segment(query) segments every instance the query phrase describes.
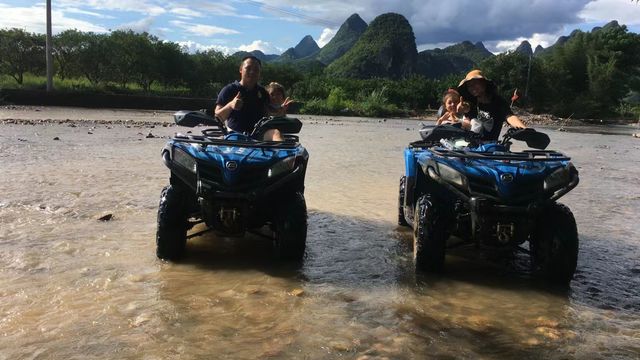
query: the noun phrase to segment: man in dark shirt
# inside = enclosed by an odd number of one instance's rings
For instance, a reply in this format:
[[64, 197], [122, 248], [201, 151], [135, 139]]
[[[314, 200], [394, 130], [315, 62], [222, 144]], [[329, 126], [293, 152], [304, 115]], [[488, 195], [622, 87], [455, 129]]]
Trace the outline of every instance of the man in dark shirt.
[[[250, 133], [258, 121], [268, 115], [269, 93], [258, 83], [261, 75], [261, 64], [260, 60], [253, 56], [248, 56], [242, 59], [239, 70], [241, 79], [225, 86], [220, 92], [216, 101], [215, 114], [216, 116], [226, 122], [226, 126], [233, 131], [245, 133]], [[281, 141], [281, 137], [278, 130], [270, 130], [265, 133], [265, 140], [272, 140]]]

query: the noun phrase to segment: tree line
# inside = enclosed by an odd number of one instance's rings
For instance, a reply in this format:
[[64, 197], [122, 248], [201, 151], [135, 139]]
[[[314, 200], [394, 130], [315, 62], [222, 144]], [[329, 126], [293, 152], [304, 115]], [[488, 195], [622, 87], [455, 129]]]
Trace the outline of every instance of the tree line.
[[[563, 45], [555, 46], [543, 55], [532, 57], [516, 52], [509, 52], [485, 59], [477, 66], [497, 84], [502, 95], [509, 98], [516, 87], [523, 96], [520, 104], [539, 112], [550, 112], [561, 116], [588, 117], [630, 114], [640, 115], [640, 107], [630, 99], [640, 91], [640, 37], [623, 26], [612, 26], [589, 32], [575, 32]], [[239, 58], [213, 50], [189, 53], [177, 43], [161, 40], [150, 34], [118, 30], [107, 34], [67, 30], [53, 37], [53, 52], [56, 84], [60, 90], [135, 93], [213, 98], [224, 85], [238, 78]], [[455, 86], [465, 74], [450, 74], [442, 78], [432, 79], [416, 74], [397, 80], [383, 78], [367, 79], [349, 79], [325, 75], [323, 66], [300, 66], [293, 62], [269, 62], [263, 66], [263, 83], [278, 81], [288, 89], [288, 95], [303, 103], [302, 112], [320, 114], [337, 114], [375, 116], [418, 114], [429, 108], [438, 108], [443, 90]], [[0, 29], [0, 78], [11, 79], [13, 84], [1, 80], [0, 86], [27, 87], [24, 76], [36, 77], [36, 87], [44, 87], [46, 70], [44, 51], [46, 36], [17, 29]]]

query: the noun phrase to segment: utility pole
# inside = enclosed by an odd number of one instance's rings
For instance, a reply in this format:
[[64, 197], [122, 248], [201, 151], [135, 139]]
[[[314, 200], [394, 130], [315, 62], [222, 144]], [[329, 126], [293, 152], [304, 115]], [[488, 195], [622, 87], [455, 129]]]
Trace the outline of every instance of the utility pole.
[[532, 56], [534, 56], [530, 54], [529, 59], [528, 68], [526, 85], [525, 89], [524, 98], [527, 99], [528, 99], [528, 95], [529, 83], [531, 68]]
[[52, 45], [52, 35], [51, 12], [51, 0], [46, 0], [46, 28], [47, 32], [46, 37], [46, 61], [47, 83], [47, 92], [51, 92], [53, 89], [53, 68]]

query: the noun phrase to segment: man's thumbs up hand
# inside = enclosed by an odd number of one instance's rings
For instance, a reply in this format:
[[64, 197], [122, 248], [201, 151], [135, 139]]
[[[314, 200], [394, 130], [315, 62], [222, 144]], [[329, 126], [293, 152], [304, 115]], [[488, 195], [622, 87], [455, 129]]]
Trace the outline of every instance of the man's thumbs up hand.
[[239, 110], [242, 108], [243, 104], [243, 102], [241, 97], [241, 93], [239, 90], [238, 92], [234, 98], [232, 99], [230, 103], [232, 108], [235, 110]]

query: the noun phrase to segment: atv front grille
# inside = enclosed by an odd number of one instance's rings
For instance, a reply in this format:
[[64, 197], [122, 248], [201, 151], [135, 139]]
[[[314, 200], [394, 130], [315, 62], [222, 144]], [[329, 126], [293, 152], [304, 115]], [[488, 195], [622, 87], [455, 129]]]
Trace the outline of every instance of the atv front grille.
[[221, 182], [222, 180], [222, 172], [220, 168], [211, 165], [207, 166], [200, 163], [199, 165], [198, 163], [199, 176], [208, 180], [216, 182]]
[[523, 201], [527, 201], [538, 196], [543, 192], [543, 181], [539, 179], [529, 179], [527, 180], [519, 179], [510, 184], [506, 185], [505, 184], [499, 185], [485, 179], [474, 177], [468, 177], [469, 188], [471, 195], [478, 196], [485, 196], [504, 203], [515, 203]]
[[225, 187], [242, 187], [261, 182], [267, 179], [268, 175], [268, 167], [260, 166], [250, 166], [244, 165], [235, 171], [228, 171], [225, 176], [220, 168], [213, 166], [204, 166], [199, 164], [199, 177], [221, 185]]
[[268, 167], [256, 166], [243, 166], [238, 172], [238, 174], [232, 177], [234, 185], [240, 185], [238, 186], [246, 185], [262, 181], [266, 179], [268, 174]]
[[468, 177], [469, 189], [472, 194], [483, 194], [488, 195], [493, 197], [497, 197], [498, 193], [494, 183], [481, 178], [473, 177]]

